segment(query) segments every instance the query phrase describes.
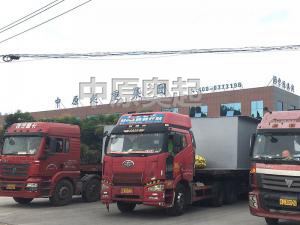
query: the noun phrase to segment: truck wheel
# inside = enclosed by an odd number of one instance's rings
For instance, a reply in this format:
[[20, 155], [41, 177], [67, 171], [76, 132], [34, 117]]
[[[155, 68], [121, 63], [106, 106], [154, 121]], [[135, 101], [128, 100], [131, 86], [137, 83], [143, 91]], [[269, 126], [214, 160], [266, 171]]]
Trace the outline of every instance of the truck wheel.
[[86, 182], [82, 195], [83, 200], [86, 202], [94, 202], [99, 200], [100, 198], [100, 180], [94, 179], [92, 179]]
[[185, 210], [186, 206], [186, 194], [185, 189], [183, 185], [179, 184], [176, 188], [175, 194], [174, 203], [172, 207], [167, 209], [167, 214], [171, 216], [178, 216], [183, 214]]
[[135, 203], [119, 202], [117, 202], [117, 206], [120, 211], [120, 212], [124, 213], [128, 213], [133, 211], [135, 209], [136, 205]]
[[266, 223], [269, 225], [277, 225], [279, 220], [280, 219], [270, 218], [265, 218]]
[[66, 180], [62, 180], [58, 182], [56, 186], [52, 196], [49, 198], [52, 205], [53, 204], [55, 206], [61, 206], [69, 204], [72, 199], [73, 191], [73, 186], [70, 181]]
[[25, 198], [13, 197], [14, 201], [20, 204], [25, 205], [30, 203], [33, 199], [34, 198]]
[[227, 204], [232, 204], [236, 202], [237, 202], [238, 198], [238, 196], [236, 186], [234, 182], [229, 182], [225, 183], [225, 190], [224, 203]]
[[223, 186], [221, 182], [217, 182], [213, 184], [212, 193], [213, 196], [211, 200], [210, 198], [210, 202], [209, 202], [211, 206], [216, 207], [221, 207], [223, 205], [224, 199], [224, 193]]

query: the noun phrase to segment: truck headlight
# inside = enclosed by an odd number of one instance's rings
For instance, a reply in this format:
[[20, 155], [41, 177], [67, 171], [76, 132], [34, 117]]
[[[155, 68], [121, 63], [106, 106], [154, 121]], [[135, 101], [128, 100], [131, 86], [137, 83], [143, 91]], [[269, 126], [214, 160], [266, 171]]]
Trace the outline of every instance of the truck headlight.
[[148, 187], [148, 191], [153, 192], [160, 192], [164, 191], [164, 185], [163, 184], [159, 184], [157, 185], [153, 185], [155, 186]]
[[249, 194], [249, 205], [252, 209], [253, 208], [257, 209], [258, 207], [258, 203], [257, 198], [255, 194]]

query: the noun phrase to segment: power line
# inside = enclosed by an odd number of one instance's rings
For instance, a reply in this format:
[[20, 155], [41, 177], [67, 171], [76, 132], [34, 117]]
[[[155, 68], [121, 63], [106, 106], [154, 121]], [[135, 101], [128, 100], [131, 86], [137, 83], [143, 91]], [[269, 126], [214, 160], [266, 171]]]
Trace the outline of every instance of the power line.
[[37, 13], [42, 10], [50, 6], [56, 2], [60, 0], [56, 0], [54, 1], [53, 1], [46, 5], [40, 8], [39, 9], [34, 11], [19, 19], [14, 21], [7, 25], [0, 28], [0, 32], [1, 31], [0, 33], [4, 32], [4, 31], [1, 30], [8, 29], [10, 29], [8, 28], [15, 24], [27, 18], [36, 13]]
[[22, 20], [19, 22], [15, 23], [11, 26], [7, 27], [7, 28], [0, 31], [0, 34], [17, 26], [18, 25], [23, 23], [34, 17], [35, 17], [44, 12], [47, 11], [52, 8], [59, 4], [60, 4], [66, 0], [60, 0], [59, 2], [44, 9], [35, 14], [32, 15], [23, 20]]
[[257, 46], [251, 47], [229, 48], [221, 48], [199, 49], [173, 50], [157, 51], [137, 51], [115, 52], [103, 52], [81, 53], [74, 53], [52, 54], [20, 54], [0, 55], [4, 61], [8, 62], [13, 60], [17, 60], [21, 58], [34, 58], [59, 59], [63, 58], [74, 59], [94, 59], [108, 57], [122, 57], [127, 56], [131, 57], [135, 56], [169, 56], [182, 55], [205, 54], [217, 54], [224, 53], [228, 54], [245, 53], [256, 53], [260, 52], [281, 51], [296, 51], [300, 50], [300, 45], [284, 45], [280, 46]]
[[64, 12], [41, 23], [27, 29], [21, 32], [9, 37], [5, 39], [0, 41], [0, 45], [1, 44], [16, 37], [21, 35], [32, 30], [45, 24], [62, 16], [68, 13], [69, 13], [74, 10], [92, 1], [93, 0], [88, 0]]

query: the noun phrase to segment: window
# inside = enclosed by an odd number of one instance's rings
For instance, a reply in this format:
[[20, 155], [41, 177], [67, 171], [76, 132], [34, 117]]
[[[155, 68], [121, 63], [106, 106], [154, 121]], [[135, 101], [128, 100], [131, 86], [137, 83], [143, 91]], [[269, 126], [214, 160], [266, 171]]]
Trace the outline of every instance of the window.
[[263, 115], [263, 110], [264, 106], [263, 105], [263, 101], [261, 100], [257, 101], [251, 101], [251, 116], [258, 119], [261, 119]]
[[297, 107], [293, 105], [289, 105], [288, 108], [290, 110], [296, 110], [297, 108]]
[[169, 108], [162, 108], [162, 112], [171, 112], [178, 113], [179, 112], [179, 108], [173, 107]]
[[225, 104], [221, 104], [220, 110], [220, 114], [221, 116], [225, 116], [229, 117], [234, 116], [241, 115], [241, 103], [229, 103]]
[[283, 111], [283, 102], [281, 101], [277, 101], [276, 104], [276, 111]]
[[64, 138], [47, 137], [46, 142], [46, 149], [50, 149], [51, 152], [56, 153], [65, 153], [69, 152], [70, 148], [70, 145], [69, 140], [63, 139]]
[[208, 106], [206, 105], [201, 105], [203, 106], [194, 107], [190, 107], [190, 113], [189, 111], [190, 117], [194, 117], [198, 118], [203, 117], [207, 117], [208, 113]]

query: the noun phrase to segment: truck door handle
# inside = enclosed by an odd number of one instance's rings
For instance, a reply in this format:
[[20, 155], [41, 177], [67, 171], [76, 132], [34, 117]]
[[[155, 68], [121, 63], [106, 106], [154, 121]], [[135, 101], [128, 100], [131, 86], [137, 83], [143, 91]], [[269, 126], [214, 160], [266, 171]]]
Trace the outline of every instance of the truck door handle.
[[60, 164], [60, 169], [63, 169], [64, 168], [64, 164]]

